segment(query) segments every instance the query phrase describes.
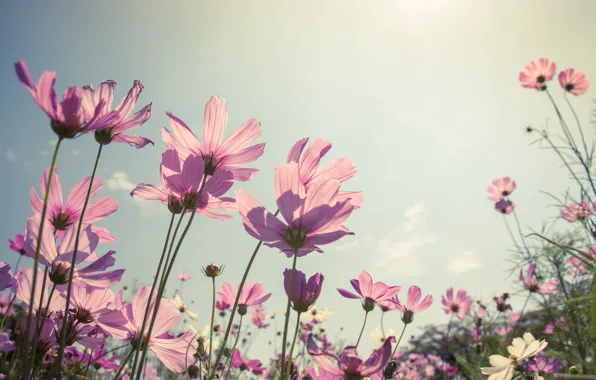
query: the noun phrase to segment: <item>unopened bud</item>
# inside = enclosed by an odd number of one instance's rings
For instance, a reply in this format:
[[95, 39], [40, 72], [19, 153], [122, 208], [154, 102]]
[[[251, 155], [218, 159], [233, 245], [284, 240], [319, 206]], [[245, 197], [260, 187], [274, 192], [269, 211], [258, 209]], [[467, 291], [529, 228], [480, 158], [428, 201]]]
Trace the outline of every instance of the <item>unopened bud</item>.
[[188, 369], [188, 374], [191, 378], [195, 378], [198, 377], [199, 373], [199, 368], [196, 364], [192, 364]]
[[182, 203], [178, 197], [171, 195], [168, 199], [168, 208], [170, 212], [174, 214], [179, 214], [183, 212], [184, 207]]
[[408, 324], [412, 322], [413, 321], [414, 313], [411, 311], [406, 309], [403, 313], [402, 315], [402, 319], [403, 323]]
[[569, 369], [569, 374], [575, 375], [580, 374], [580, 372], [579, 368], [575, 366], [571, 366]]
[[396, 373], [398, 366], [397, 367], [397, 362], [395, 360], [391, 360], [382, 371], [383, 377], [385, 379], [393, 379]]
[[208, 277], [214, 278], [220, 276], [223, 272], [224, 265], [220, 266], [219, 266], [215, 264], [210, 264], [203, 268], [202, 270], [204, 275]]
[[237, 309], [238, 313], [240, 316], [244, 316], [247, 312], [247, 306], [245, 305], [238, 305]]

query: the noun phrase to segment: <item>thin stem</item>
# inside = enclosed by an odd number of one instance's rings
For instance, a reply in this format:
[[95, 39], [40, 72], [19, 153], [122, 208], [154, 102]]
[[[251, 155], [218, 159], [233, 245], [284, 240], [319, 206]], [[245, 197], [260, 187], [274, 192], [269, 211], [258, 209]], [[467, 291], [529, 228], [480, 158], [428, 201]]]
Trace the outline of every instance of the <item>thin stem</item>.
[[[169, 225], [167, 234], [162, 252], [158, 266], [155, 274], [154, 279], [150, 293], [152, 298], [159, 276], [170, 237], [175, 217], [175, 213], [172, 213]], [[145, 329], [149, 313], [149, 309], [151, 304], [149, 301], [146, 306], [141, 329], [140, 332], [140, 336], [143, 336]], [[138, 357], [138, 351], [137, 351], [134, 358], [132, 370], [136, 368]], [[181, 215], [176, 231], [179, 226], [182, 219]], [[181, 214], [184, 215], [184, 213]]]
[[296, 325], [292, 343], [289, 355], [287, 368], [286, 370], [286, 374], [285, 374], [288, 379], [290, 378], [290, 373], [293, 354], [294, 349], [300, 325], [300, 318], [301, 312], [297, 312], [297, 314]]
[[399, 338], [395, 346], [391, 356], [390, 359], [390, 360], [394, 357], [398, 347], [400, 343], [405, 332], [406, 328], [408, 324], [404, 323], [404, 326], [401, 333]]
[[358, 346], [360, 341], [364, 330], [366, 325], [367, 319], [367, 318], [369, 311], [366, 311], [365, 314], [365, 316], [361, 330], [356, 344], [355, 346], [355, 350]]
[[561, 124], [561, 127], [563, 131], [566, 136], [568, 141], [567, 141], [570, 146], [573, 150], [577, 152], [577, 145], [562, 116], [552, 96], [548, 90], [545, 91], [555, 110]]
[[[239, 300], [242, 290], [249, 272], [255, 259], [258, 252], [263, 242], [259, 241], [255, 248], [247, 266], [237, 292], [235, 302], [231, 309], [231, 313], [222, 344], [222, 347], [219, 351], [210, 374], [209, 373], [208, 380], [212, 380], [216, 370], [220, 362], [223, 355], [223, 349], [225, 348], [231, 329], [233, 320]], [[277, 210], [273, 216], [277, 216], [280, 210]]]
[[19, 255], [19, 258], [17, 260], [16, 266], [14, 270], [15, 275], [18, 271], [21, 260], [23, 256], [24, 255]]
[[574, 108], [566, 94], [565, 93], [564, 97], [568, 105], [571, 110], [577, 125], [582, 141], [586, 156], [587, 161], [588, 159], [588, 163], [589, 165], [591, 160], [590, 156], [583, 131], [581, 127], [581, 124], [577, 114]]
[[283, 338], [282, 343], [281, 371], [282, 376], [282, 380], [285, 378], [285, 371], [286, 373], [285, 365], [290, 365], [286, 363], [285, 358], [287, 339], [288, 329], [290, 314], [290, 308], [291, 304], [290, 295], [293, 294], [294, 281], [296, 268], [297, 258], [297, 250], [294, 251], [292, 270], [290, 280], [290, 287], [288, 295], [286, 310], [284, 328]]
[[[520, 313], [519, 319], [517, 321], [515, 325], [512, 329], [512, 336], [515, 337], [515, 333], [523, 317], [524, 312], [527, 305], [532, 295], [532, 293], [530, 292], [524, 303]], [[509, 335], [507, 333], [507, 339]]]
[[134, 348], [133, 350], [131, 350], [119, 368], [117, 372], [114, 377], [114, 380], [117, 380], [128, 362], [130, 359], [135, 350]]
[[[142, 341], [143, 349], [140, 363], [143, 363], [147, 354], [149, 341], [152, 333], [156, 318], [158, 313], [159, 307], [164, 290], [175, 261], [185, 237], [188, 232], [196, 214], [197, 207], [194, 207], [188, 222], [177, 244], [173, 255], [165, 273], [164, 279], [160, 287], [155, 304], [154, 311], [147, 335], [148, 339]], [[207, 174], [203, 174], [203, 178], [196, 198], [200, 199], [207, 179]], [[136, 380], [140, 379], [142, 371], [140, 369], [137, 373]], [[183, 214], [186, 213], [184, 209]]]
[[211, 371], [211, 364], [213, 345], [213, 329], [215, 317], [216, 290], [215, 277], [212, 277], [212, 305], [211, 322], [210, 327], [209, 348], [208, 363], [207, 367], [207, 371]]
[[[49, 268], [46, 266], [44, 270], [44, 274], [42, 282], [40, 297], [39, 302], [39, 308], [38, 313], [40, 314], [36, 320], [33, 341], [33, 354], [34, 356], [36, 351], [40, 330], [43, 325], [44, 315], [45, 317], [43, 305], [45, 303], [43, 302], [44, 298]], [[35, 304], [33, 303], [30, 305], [32, 306]], [[49, 299], [48, 302], [49, 305]]]
[[107, 351], [102, 355], [90, 361], [89, 364], [92, 364], [104, 357], [110, 353], [111, 353], [125, 347], [129, 345], [128, 343], [123, 345], [122, 345], [108, 351]]
[[[49, 307], [57, 284], [53, 284], [53, 285], [50, 291], [45, 310], [43, 308], [43, 289], [45, 289], [45, 283], [42, 289], [42, 294], [40, 298], [40, 311], [41, 317], [37, 319], [41, 321], [36, 328], [36, 330], [33, 347], [33, 352], [35, 353], [37, 349], [38, 340], [41, 333], [41, 330], [43, 326], [45, 316], [48, 315]], [[46, 270], [47, 273], [47, 267]], [[45, 275], [44, 278], [45, 281]]]
[[6, 311], [0, 324], [0, 331], [2, 331], [6, 320], [12, 306], [12, 305], [16, 298], [16, 293], [12, 298], [7, 307]]
[[384, 319], [385, 311], [382, 311], [381, 318], [381, 329], [383, 337], [385, 338], [384, 322]]
[[525, 240], [525, 239], [521, 226], [521, 224], [517, 215], [517, 213], [514, 209], [513, 214], [515, 219], [519, 235], [522, 243], [528, 255], [528, 259], [532, 259], [532, 255], [528, 246]]
[[[58, 153], [63, 138], [59, 137], [55, 147], [48, 175], [42, 208], [40, 224], [36, 244], [34, 259], [32, 281], [30, 299], [32, 305], [35, 295], [38, 264], [44, 225], [46, 220], [47, 206], [53, 174]], [[33, 314], [33, 307], [30, 307], [28, 311], [25, 338], [26, 342], [29, 338]], [[29, 374], [31, 361], [29, 360], [23, 360], [21, 377], [25, 378]], [[29, 347], [26, 343], [22, 347]]]
[[507, 230], [512, 241], [518, 251], [521, 251], [520, 246], [519, 246], [515, 237], [508, 222], [507, 216], [504, 213], [503, 215], [503, 219], [504, 219]]
[[73, 279], [81, 232], [84, 220], [85, 213], [89, 202], [92, 189], [102, 151], [103, 145], [99, 144], [97, 154], [84, 203], [79, 219], [72, 258], [70, 267], [66, 297], [66, 302], [64, 312], [64, 316], [61, 330], [60, 345], [56, 361], [58, 368], [58, 377], [60, 377], [61, 362], [63, 357], [66, 344], [67, 323], [66, 323], [69, 310]]
[[[450, 332], [453, 320], [453, 318], [454, 314], [451, 314], [448, 325], [447, 329], [446, 340], [448, 352], [448, 355], [451, 351], [451, 346], [449, 340]], [[443, 360], [443, 362], [441, 366], [441, 371], [445, 376], [445, 372], [444, 368], [446, 360]]]
[[[230, 368], [232, 363], [231, 362], [231, 357], [232, 357], [235, 350], [240, 337], [241, 330], [243, 318], [243, 315], [241, 315], [237, 334], [236, 339], [231, 351], [230, 350], [230, 355], [223, 368], [222, 377], [223, 378], [227, 378], [229, 375]], [[226, 367], [228, 367], [227, 371]]]

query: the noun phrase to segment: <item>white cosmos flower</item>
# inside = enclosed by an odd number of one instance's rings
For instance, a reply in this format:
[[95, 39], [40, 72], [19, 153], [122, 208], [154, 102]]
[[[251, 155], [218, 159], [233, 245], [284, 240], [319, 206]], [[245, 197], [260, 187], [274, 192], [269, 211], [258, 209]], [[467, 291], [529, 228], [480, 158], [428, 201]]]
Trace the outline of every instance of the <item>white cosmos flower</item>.
[[395, 332], [391, 328], [387, 330], [385, 335], [384, 336], [382, 332], [379, 328], [375, 328], [375, 329], [370, 335], [376, 343], [383, 343], [387, 337], [391, 336], [395, 336]]
[[332, 314], [333, 316], [333, 311], [327, 308], [323, 309], [317, 309], [314, 305], [306, 312], [302, 313], [302, 319], [308, 323], [314, 320], [320, 323], [327, 321]]
[[548, 344], [545, 340], [536, 340], [533, 335], [529, 333], [525, 333], [522, 338], [518, 337], [513, 339], [512, 344], [508, 347], [509, 357], [505, 357], [500, 355], [490, 355], [489, 360], [491, 367], [485, 367], [481, 368], [482, 374], [489, 375], [488, 380], [511, 380], [515, 370], [523, 365], [524, 360], [529, 358], [544, 350]]
[[175, 306], [179, 311], [181, 313], [188, 315], [189, 318], [193, 320], [197, 320], [198, 316], [197, 314], [188, 310], [188, 306], [185, 304], [183, 302], [179, 295], [175, 295], [172, 300]]
[[[209, 348], [209, 344], [210, 326], [209, 324], [205, 324], [203, 328], [199, 334], [196, 329], [192, 326], [190, 324], [189, 328], [195, 335], [195, 340], [199, 338], [199, 337], [203, 338], [205, 350], [208, 352]], [[217, 340], [213, 340], [213, 351], [217, 350], [220, 346], [220, 342]]]

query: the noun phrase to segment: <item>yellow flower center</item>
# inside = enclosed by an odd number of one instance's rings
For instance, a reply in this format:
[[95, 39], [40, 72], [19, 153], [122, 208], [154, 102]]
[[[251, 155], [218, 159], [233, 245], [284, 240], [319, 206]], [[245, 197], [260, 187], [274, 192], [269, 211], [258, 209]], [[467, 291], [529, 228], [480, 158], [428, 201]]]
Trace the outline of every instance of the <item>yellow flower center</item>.
[[514, 354], [510, 354], [509, 359], [516, 360], [519, 358]]

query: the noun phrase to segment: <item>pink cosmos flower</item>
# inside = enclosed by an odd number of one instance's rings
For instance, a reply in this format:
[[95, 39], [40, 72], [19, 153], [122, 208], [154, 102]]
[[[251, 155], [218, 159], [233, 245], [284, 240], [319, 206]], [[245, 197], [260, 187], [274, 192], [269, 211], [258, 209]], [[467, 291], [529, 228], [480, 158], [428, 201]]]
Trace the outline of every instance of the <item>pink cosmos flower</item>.
[[540, 353], [534, 357], [524, 362], [524, 367], [526, 371], [542, 375], [551, 375], [555, 373], [560, 371], [565, 365], [560, 365], [557, 361], [557, 357], [551, 356], [548, 360], [543, 353]]
[[[140, 81], [135, 80], [132, 87], [127, 94], [113, 110], [118, 113], [119, 118], [106, 128], [95, 130], [95, 138], [98, 143], [106, 145], [113, 141], [116, 142], [126, 143], [138, 149], [150, 144], [155, 144], [149, 139], [131, 134], [124, 133], [139, 127], [147, 121], [151, 116], [151, 104], [147, 105], [137, 112], [131, 115], [137, 100], [144, 87]], [[102, 102], [104, 106], [102, 114], [107, 114], [112, 106], [116, 84], [114, 80], [109, 80], [102, 83], [96, 92], [91, 85], [83, 86], [83, 96], [82, 107], [89, 113], [97, 107]]]
[[395, 304], [396, 309], [402, 312], [402, 321], [407, 324], [412, 322], [415, 314], [423, 311], [427, 309], [432, 305], [433, 301], [432, 295], [426, 295], [422, 301], [420, 301], [421, 297], [421, 289], [417, 286], [410, 286], [408, 290], [407, 300], [405, 305], [401, 303], [397, 295], [390, 300]]
[[509, 326], [502, 326], [496, 329], [496, 331], [495, 331], [497, 335], [505, 337], [506, 336], [513, 330], [512, 326], [507, 325]]
[[504, 177], [493, 180], [491, 186], [487, 188], [488, 195], [489, 193], [488, 199], [496, 202], [501, 200], [510, 195], [516, 188], [516, 183], [509, 177]]
[[512, 323], [516, 323], [517, 322], [521, 319], [522, 315], [521, 312], [512, 312], [509, 316], [509, 318]]
[[250, 360], [242, 356], [239, 349], [235, 349], [232, 355], [232, 364], [233, 368], [238, 368], [242, 371], [248, 370], [252, 372], [257, 375], [263, 373], [265, 369], [260, 361], [256, 359]]
[[308, 341], [307, 346], [307, 350], [310, 355], [319, 368], [319, 373], [320, 379], [331, 380], [340, 380], [346, 378], [350, 378], [359, 379], [368, 377], [382, 370], [391, 357], [392, 345], [395, 341], [395, 337], [392, 336], [387, 338], [381, 347], [373, 351], [367, 360], [364, 360], [359, 357], [354, 346], [347, 346], [339, 356], [318, 347], [316, 343], [311, 337]]
[[[88, 225], [80, 234], [79, 242], [75, 264], [90, 263], [86, 268], [75, 267], [72, 282], [81, 285], [89, 285], [101, 288], [109, 287], [119, 282], [125, 270], [124, 269], [105, 271], [116, 263], [113, 255], [117, 252], [111, 251], [99, 258], [94, 252], [100, 239], [92, 230], [92, 226]], [[74, 251], [77, 226], [72, 224], [65, 232], [60, 241], [60, 245], [56, 246], [56, 239], [53, 233], [48, 229], [44, 229], [41, 242], [39, 261], [50, 269], [49, 278], [59, 286], [68, 283], [72, 258]], [[33, 256], [37, 242], [40, 223], [40, 216], [34, 216], [28, 220], [27, 228], [26, 249], [29, 255]]]
[[556, 293], [558, 290], [559, 279], [554, 279], [544, 284], [539, 284], [535, 276], [536, 263], [531, 263], [527, 269], [525, 277], [523, 273], [523, 269], [520, 270], [520, 274], [519, 278], [523, 285], [526, 289], [533, 293], [537, 293], [543, 295], [548, 295]]
[[[568, 273], [573, 276], [577, 275], [581, 275], [590, 273], [589, 268], [591, 266], [596, 265], [596, 246], [591, 247], [593, 248], [587, 249], [582, 251], [587, 257], [583, 257], [583, 261], [575, 257], [571, 257], [568, 262], [569, 266], [571, 267]], [[591, 256], [591, 263], [587, 258]]]
[[397, 310], [397, 308], [395, 302], [391, 299], [387, 299], [389, 300], [379, 301], [377, 302], [377, 306], [384, 312], [390, 311]]
[[554, 333], [555, 329], [555, 328], [554, 324], [550, 323], [545, 326], [544, 334], [545, 334], [549, 335]]
[[13, 351], [16, 347], [15, 342], [10, 340], [10, 338], [8, 334], [4, 332], [3, 332], [1, 333], [0, 334], [0, 352], [8, 352]]
[[579, 221], [582, 222], [595, 212], [596, 212], [596, 207], [588, 201], [583, 201], [578, 204], [570, 204], [564, 209], [560, 210], [561, 215], [566, 221], [571, 222]]
[[387, 300], [396, 295], [400, 291], [401, 287], [399, 286], [388, 286], [382, 282], [373, 282], [372, 278], [367, 271], [362, 271], [359, 276], [359, 278], [350, 280], [350, 282], [357, 294], [352, 293], [346, 290], [338, 288], [338, 292], [345, 298], [358, 299], [362, 299], [363, 307], [366, 311], [371, 311], [375, 306], [377, 301], [382, 301]]
[[[331, 149], [332, 145], [330, 141], [319, 138], [314, 140], [303, 154], [304, 149], [310, 138], [303, 138], [294, 144], [289, 153], [287, 159], [287, 163], [295, 162], [298, 164], [300, 175], [300, 180], [304, 186], [305, 192], [309, 191], [311, 184], [319, 178], [325, 177], [338, 180], [341, 184], [352, 178], [356, 173], [356, 167], [353, 161], [346, 158], [342, 158], [332, 162], [323, 167], [320, 167], [320, 161], [327, 153]], [[349, 198], [351, 203], [357, 208], [361, 207], [362, 201], [362, 192], [355, 192], [339, 191], [337, 195], [337, 201]]]
[[97, 325], [84, 324], [80, 324], [73, 313], [68, 313], [66, 321], [63, 320], [63, 313], [58, 313], [55, 318], [55, 322], [57, 334], [59, 333], [63, 325], [66, 324], [66, 345], [71, 346], [77, 343], [92, 350], [101, 349], [105, 343], [105, 338]]
[[[40, 323], [41, 327], [38, 331], [39, 331], [37, 348], [39, 353], [45, 354], [48, 350], [54, 347], [58, 346], [56, 338], [57, 338], [56, 333], [55, 324], [53, 320], [48, 318], [43, 318], [41, 324], [38, 320], [38, 316], [33, 317], [31, 326], [36, 326]], [[22, 318], [20, 322], [21, 322], [20, 331], [25, 332], [27, 324], [27, 318]], [[28, 338], [29, 343], [33, 346], [34, 340], [34, 335], [35, 329], [31, 329]], [[62, 308], [65, 306], [63, 304]]]
[[265, 309], [264, 308], [262, 304], [257, 305], [257, 306], [250, 308], [251, 320], [252, 323], [260, 329], [264, 329], [270, 326], [270, 324], [265, 323], [266, 317]]
[[21, 255], [25, 255], [24, 243], [25, 237], [21, 234], [17, 234], [14, 240], [9, 239], [9, 249], [20, 254]]
[[504, 294], [498, 297], [494, 297], [493, 299], [496, 303], [496, 307], [499, 312], [504, 312], [507, 310], [511, 310], [511, 305], [506, 303], [506, 301], [509, 296], [506, 292]]
[[470, 334], [474, 342], [478, 342], [482, 340], [482, 333], [480, 328], [478, 327], [474, 327], [471, 332], [471, 334]]
[[0, 262], [0, 291], [8, 288], [12, 286], [13, 281], [13, 277], [10, 270], [11, 269], [10, 265], [4, 262]]
[[[33, 268], [23, 268], [16, 273], [14, 277], [14, 282], [12, 286], [12, 291], [16, 296], [24, 305], [27, 311], [31, 303], [37, 316], [43, 315], [50, 318], [58, 311], [63, 311], [65, 307], [65, 299], [57, 292], [54, 293], [48, 303], [49, 289], [52, 284], [51, 281], [47, 281], [44, 291], [44, 297], [41, 298], [43, 273], [39, 268], [37, 273], [35, 291], [33, 303], [30, 302], [31, 292], [33, 281]], [[41, 309], [43, 303], [43, 314]], [[24, 318], [26, 324], [27, 318]]]
[[589, 87], [590, 83], [585, 77], [585, 74], [582, 72], [577, 72], [572, 68], [568, 68], [563, 71], [559, 73], [559, 82], [562, 88], [566, 91], [576, 96], [583, 95], [586, 93]]
[[324, 277], [321, 273], [317, 273], [306, 280], [306, 275], [297, 269], [294, 273], [294, 282], [292, 287], [291, 285], [292, 269], [286, 269], [283, 274], [284, 276], [284, 286], [286, 294], [291, 300], [293, 309], [299, 312], [305, 312], [315, 303], [321, 293]]
[[[197, 352], [193, 342], [194, 333], [190, 331], [174, 337], [167, 333], [176, 326], [180, 319], [180, 314], [169, 300], [162, 298], [158, 309], [154, 327], [149, 337], [145, 334], [143, 341], [149, 340], [148, 347], [169, 370], [179, 373], [186, 369], [185, 362], [189, 365], [193, 363], [193, 352]], [[134, 346], [141, 344], [140, 332], [147, 303], [151, 304], [147, 320], [151, 320], [156, 299], [156, 294], [150, 295], [151, 286], [143, 286], [138, 289], [133, 298], [132, 302], [126, 306], [122, 312], [129, 322], [125, 326], [128, 334], [115, 334], [116, 339], [126, 339]], [[192, 349], [186, 349], [193, 344]]]
[[538, 91], [542, 91], [546, 89], [546, 82], [552, 80], [556, 72], [557, 68], [555, 62], [549, 62], [548, 59], [542, 58], [537, 63], [533, 61], [529, 62], [525, 67], [525, 72], [520, 72], [519, 77], [522, 87], [526, 88], [535, 89]]
[[[78, 224], [83, 207], [85, 201], [91, 178], [87, 177], [77, 183], [71, 192], [65, 204], [63, 202], [62, 186], [55, 167], [48, 197], [46, 219], [53, 225], [56, 237], [63, 237], [67, 228]], [[92, 200], [99, 192], [102, 187], [101, 179], [95, 178], [92, 186], [88, 205], [85, 212], [83, 223], [90, 224], [101, 220], [105, 218], [109, 215], [117, 211], [118, 207], [115, 201], [112, 197], [103, 197], [93, 201]], [[41, 177], [40, 182], [41, 198], [38, 196], [34, 187], [31, 188], [30, 197], [30, 202], [31, 208], [35, 215], [41, 215], [43, 206], [43, 198], [45, 197], [46, 187], [49, 171], [48, 167]]]
[[446, 314], [453, 314], [457, 316], [460, 320], [463, 320], [468, 312], [469, 312], [473, 301], [472, 297], [468, 295], [466, 291], [462, 289], [458, 291], [455, 299], [453, 296], [453, 288], [449, 288], [447, 291], [445, 296], [442, 296], [442, 303], [444, 307], [443, 309]]
[[10, 296], [5, 292], [1, 292], [3, 293], [0, 293], [0, 315], [4, 316], [5, 315], [15, 315], [15, 311], [14, 307], [11, 306], [11, 308], [9, 311], [8, 306], [12, 297], [8, 297]]
[[191, 279], [191, 275], [185, 271], [182, 271], [182, 270], [178, 272], [177, 278], [181, 281], [187, 281]]
[[339, 181], [327, 178], [321, 178], [314, 182], [307, 194], [300, 179], [299, 166], [293, 162], [289, 164], [280, 165], [276, 170], [275, 181], [276, 201], [281, 214], [287, 223], [285, 224], [270, 213], [244, 190], [236, 191], [236, 203], [246, 231], [255, 238], [265, 242], [267, 246], [278, 249], [291, 258], [296, 251], [298, 258], [314, 251], [323, 252], [317, 245], [329, 244], [347, 235], [354, 235], [342, 226], [355, 208], [347, 199], [340, 202], [335, 201], [340, 185]]
[[103, 100], [99, 102], [93, 110], [82, 106], [83, 100], [83, 89], [74, 86], [67, 89], [58, 104], [56, 93], [53, 87], [56, 80], [56, 72], [44, 72], [36, 85], [30, 75], [27, 66], [23, 60], [19, 60], [15, 65], [16, 72], [19, 79], [26, 87], [39, 107], [44, 111], [51, 120], [51, 126], [55, 133], [64, 138], [73, 138], [83, 133], [105, 128], [111, 126], [121, 116], [116, 112], [106, 112], [105, 108], [106, 104]]
[[118, 370], [119, 366], [117, 362], [119, 359], [118, 355], [112, 355], [106, 356], [107, 352], [108, 353], [106, 349], [102, 349], [98, 350], [94, 350], [89, 353], [85, 352], [81, 359], [81, 363], [85, 364], [90, 363], [94, 368], [98, 369], [102, 368], [106, 370]]
[[[245, 315], [248, 306], [254, 306], [262, 304], [271, 297], [271, 292], [261, 297], [265, 290], [263, 284], [258, 283], [252, 284], [245, 282], [242, 289], [238, 304], [238, 311], [240, 315]], [[222, 282], [222, 292], [217, 293], [222, 301], [231, 305], [235, 303], [236, 296], [237, 294], [233, 291], [231, 286], [226, 282]]]
[[512, 202], [508, 200], [503, 199], [496, 202], [495, 207], [496, 210], [501, 213], [504, 214], [508, 215], [508, 214], [512, 213], [515, 208], [515, 206]]
[[203, 124], [203, 135], [204, 147], [199, 141], [197, 137], [183, 121], [169, 112], [166, 113], [170, 119], [171, 132], [165, 128], [162, 133], [162, 137], [168, 149], [175, 149], [184, 159], [191, 154], [202, 157], [205, 162], [207, 175], [213, 175], [218, 170], [231, 170], [235, 181], [248, 181], [260, 170], [251, 168], [241, 168], [235, 165], [252, 163], [263, 154], [265, 144], [258, 144], [249, 146], [260, 134], [262, 130], [260, 122], [255, 119], [250, 119], [244, 123], [222, 142], [228, 119], [225, 99], [215, 96], [210, 98], [206, 105]]

